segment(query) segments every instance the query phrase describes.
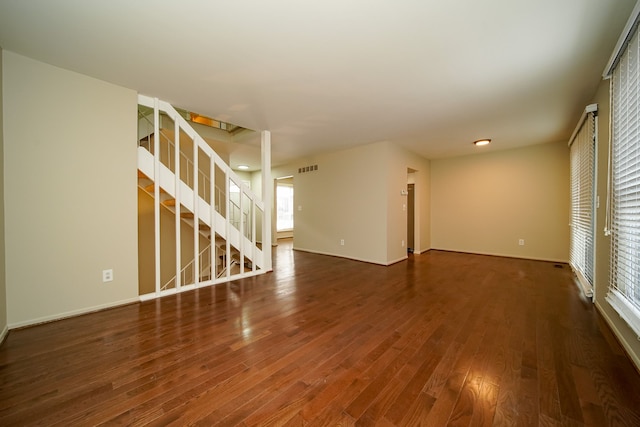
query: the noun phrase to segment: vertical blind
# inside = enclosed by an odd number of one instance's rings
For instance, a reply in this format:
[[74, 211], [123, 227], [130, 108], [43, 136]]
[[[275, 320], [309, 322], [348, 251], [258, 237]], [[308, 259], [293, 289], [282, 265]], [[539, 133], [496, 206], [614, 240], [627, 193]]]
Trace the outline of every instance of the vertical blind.
[[612, 69], [611, 80], [611, 95], [612, 107], [611, 114], [610, 169], [608, 228], [611, 238], [610, 282], [607, 300], [639, 336], [640, 334], [640, 133], [640, 111], [639, 107], [640, 95], [640, 45], [638, 32], [633, 29], [632, 37], [626, 37], [626, 44]]
[[594, 181], [596, 105], [589, 105], [570, 141], [571, 204], [571, 210], [570, 263], [585, 293], [589, 297], [593, 296], [594, 264]]

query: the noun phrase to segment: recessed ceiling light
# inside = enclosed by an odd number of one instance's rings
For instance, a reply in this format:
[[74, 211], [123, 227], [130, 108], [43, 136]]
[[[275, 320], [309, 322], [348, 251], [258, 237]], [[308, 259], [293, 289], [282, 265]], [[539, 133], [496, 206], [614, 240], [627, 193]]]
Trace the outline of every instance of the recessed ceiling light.
[[245, 165], [239, 165], [238, 168], [240, 170], [248, 170], [249, 168], [249, 166]]
[[479, 146], [483, 146], [488, 145], [491, 141], [491, 139], [480, 139], [482, 140], [477, 140], [473, 142], [474, 145]]

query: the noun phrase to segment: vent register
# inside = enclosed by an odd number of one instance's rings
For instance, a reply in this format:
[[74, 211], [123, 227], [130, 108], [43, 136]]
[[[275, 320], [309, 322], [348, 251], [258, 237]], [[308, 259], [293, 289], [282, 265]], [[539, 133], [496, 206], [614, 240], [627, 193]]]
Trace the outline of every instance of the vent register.
[[318, 170], [318, 165], [313, 165], [309, 166], [306, 166], [298, 168], [298, 174], [305, 173], [316, 171]]

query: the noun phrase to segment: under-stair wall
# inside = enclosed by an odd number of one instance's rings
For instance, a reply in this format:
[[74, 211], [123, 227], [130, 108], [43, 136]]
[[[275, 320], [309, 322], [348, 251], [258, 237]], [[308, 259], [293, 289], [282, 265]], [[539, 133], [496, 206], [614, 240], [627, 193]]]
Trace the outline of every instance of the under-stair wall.
[[[138, 166], [138, 186], [153, 202], [153, 243], [140, 241], [140, 286], [141, 298], [150, 298], [263, 273], [271, 270], [270, 230], [262, 224], [270, 222], [270, 207], [259, 197], [243, 184], [238, 176], [170, 105], [159, 100], [139, 95]], [[263, 175], [268, 175], [270, 170], [270, 135], [265, 130], [262, 134], [262, 147]], [[150, 229], [148, 213], [139, 215], [141, 231]], [[149, 250], [153, 250], [153, 274], [149, 270]], [[153, 292], [149, 292], [149, 277], [153, 277]], [[173, 232], [174, 236], [166, 237]]]

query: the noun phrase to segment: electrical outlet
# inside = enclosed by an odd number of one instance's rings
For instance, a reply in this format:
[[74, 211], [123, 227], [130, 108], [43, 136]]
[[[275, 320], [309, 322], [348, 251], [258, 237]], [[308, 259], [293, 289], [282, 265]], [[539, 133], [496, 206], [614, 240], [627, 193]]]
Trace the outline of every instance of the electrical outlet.
[[405, 240], [402, 240], [401, 243], [401, 247], [404, 247], [405, 245]]
[[524, 246], [525, 244], [525, 240], [523, 239], [519, 239], [518, 243], [520, 246]]
[[343, 246], [345, 245], [345, 240], [343, 239], [340, 240], [340, 245]]
[[103, 283], [113, 281], [113, 271], [112, 269], [102, 270], [102, 275]]

